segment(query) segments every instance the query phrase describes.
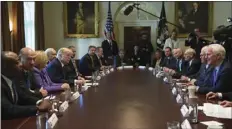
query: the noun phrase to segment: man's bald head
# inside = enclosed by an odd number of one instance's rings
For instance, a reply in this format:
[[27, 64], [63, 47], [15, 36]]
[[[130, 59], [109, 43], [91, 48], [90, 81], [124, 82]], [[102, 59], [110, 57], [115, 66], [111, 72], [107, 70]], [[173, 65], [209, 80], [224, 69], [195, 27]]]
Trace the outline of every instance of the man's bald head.
[[27, 70], [31, 70], [34, 66], [34, 62], [36, 55], [35, 51], [30, 48], [26, 47], [24, 48], [22, 48], [19, 53], [20, 63], [21, 61], [23, 69]]
[[178, 59], [181, 58], [182, 58], [183, 54], [183, 50], [181, 48], [178, 48], [174, 49], [173, 53], [174, 57]]
[[1, 55], [1, 59], [2, 65], [1, 63], [2, 74], [8, 77], [9, 78], [19, 77], [20, 74], [19, 74], [20, 69], [18, 57], [16, 53], [9, 51], [4, 51], [6, 52], [2, 52]]
[[47, 48], [45, 52], [47, 56], [49, 61], [52, 61], [55, 57], [56, 59], [56, 50], [53, 48]]

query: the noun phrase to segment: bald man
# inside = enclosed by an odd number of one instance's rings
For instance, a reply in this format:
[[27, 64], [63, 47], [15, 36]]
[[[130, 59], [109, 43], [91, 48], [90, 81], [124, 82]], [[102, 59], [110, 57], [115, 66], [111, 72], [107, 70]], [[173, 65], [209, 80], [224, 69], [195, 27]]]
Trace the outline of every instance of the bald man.
[[56, 58], [54, 59], [47, 65], [46, 69], [51, 80], [55, 83], [68, 83], [72, 88], [75, 85], [80, 85], [84, 83], [84, 81], [80, 80], [77, 79], [79, 78], [71, 78], [67, 75], [67, 71], [69, 71], [67, 66], [69, 63], [73, 54], [73, 53], [70, 49], [66, 48], [60, 48], [58, 51]]
[[18, 57], [16, 53], [7, 51], [8, 52], [2, 52], [1, 57], [2, 64], [1, 67], [2, 71], [1, 76], [1, 83], [2, 81], [1, 88], [1, 104], [2, 118], [3, 120], [7, 119], [11, 119], [23, 117], [35, 116], [38, 110], [39, 111], [47, 111], [50, 109], [51, 105], [48, 101], [44, 100], [44, 101], [32, 95], [31, 95], [29, 90], [22, 87], [19, 81], [21, 74], [21, 70], [19, 66], [19, 61]]
[[56, 58], [56, 50], [53, 48], [47, 48], [45, 52], [47, 56], [49, 61], [48, 62], [48, 63], [52, 61], [52, 60]]
[[22, 48], [19, 53], [19, 57], [21, 64], [22, 68], [23, 80], [22, 84], [23, 83], [26, 89], [27, 87], [32, 93], [33, 94], [38, 97], [41, 98], [47, 96], [47, 91], [42, 88], [40, 88], [36, 87], [35, 78], [33, 73], [32, 70], [34, 66], [36, 54], [35, 51], [30, 48], [26, 47], [24, 48]]

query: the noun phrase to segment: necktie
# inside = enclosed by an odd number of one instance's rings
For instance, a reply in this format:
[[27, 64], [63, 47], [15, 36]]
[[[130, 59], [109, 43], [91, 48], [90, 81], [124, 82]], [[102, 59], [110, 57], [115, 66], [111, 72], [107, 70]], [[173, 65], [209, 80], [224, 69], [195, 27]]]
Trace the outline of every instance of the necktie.
[[26, 81], [26, 85], [29, 90], [31, 86], [30, 87], [31, 83], [30, 85], [30, 80], [29, 73], [28, 72], [24, 72], [24, 75], [26, 80], [24, 81]]
[[91, 57], [90, 55], [91, 61], [92, 65], [91, 63], [93, 69], [94, 67], [94, 63], [92, 55]]
[[18, 95], [16, 89], [15, 84], [16, 83], [12, 82], [12, 88], [13, 92], [12, 90], [13, 94], [13, 100], [16, 105], [18, 100]]
[[215, 68], [213, 72], [213, 86], [217, 85], [216, 84], [217, 76], [217, 69]]
[[74, 59], [71, 59], [73, 65], [77, 76], [78, 76], [78, 70]]
[[182, 60], [179, 60], [179, 64], [178, 62], [179, 68], [180, 73], [182, 71], [181, 67], [182, 63]]

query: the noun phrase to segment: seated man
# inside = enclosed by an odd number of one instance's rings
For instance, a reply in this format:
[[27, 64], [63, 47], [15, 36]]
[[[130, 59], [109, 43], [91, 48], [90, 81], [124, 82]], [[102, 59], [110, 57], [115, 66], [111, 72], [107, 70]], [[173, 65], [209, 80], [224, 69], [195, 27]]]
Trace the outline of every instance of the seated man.
[[103, 57], [103, 51], [102, 47], [97, 47], [96, 50], [96, 55], [99, 62], [95, 65], [100, 65], [98, 66], [97, 67], [103, 68], [101, 67], [107, 66], [107, 62]]
[[93, 72], [98, 71], [96, 70], [100, 70], [99, 66], [96, 65], [96, 63], [100, 63], [97, 60], [95, 52], [96, 48], [95, 46], [89, 46], [88, 51], [88, 53], [83, 56], [80, 61], [79, 68], [80, 66], [80, 73], [85, 76], [91, 76]]
[[154, 67], [158, 66], [162, 66], [161, 65], [163, 62], [164, 57], [163, 59], [162, 55], [162, 51], [158, 49], [157, 49], [154, 54], [153, 56], [152, 63], [152, 67], [156, 68]]
[[186, 76], [182, 76], [181, 79], [182, 80], [190, 82], [190, 84], [200, 86], [206, 86], [210, 81], [211, 76], [210, 76], [213, 69], [213, 67], [209, 66], [209, 64], [207, 62], [207, 57], [206, 53], [207, 53], [208, 46], [206, 46], [202, 48], [200, 55], [201, 63], [202, 63], [200, 69], [197, 73], [193, 75], [188, 77]]
[[23, 82], [24, 88], [25, 88], [29, 89], [32, 93], [33, 94], [37, 97], [41, 98], [47, 96], [47, 90], [44, 90], [46, 89], [36, 87], [36, 83], [34, 75], [32, 69], [33, 71], [33, 68], [35, 64], [35, 59], [36, 55], [35, 51], [30, 48], [29, 48], [25, 47], [27, 48], [22, 48], [19, 53], [20, 60], [22, 67], [22, 74], [23, 79], [22, 84]]
[[161, 66], [169, 69], [174, 69], [172, 70], [176, 69], [176, 59], [173, 57], [171, 52], [172, 52], [171, 48], [170, 47], [166, 47], [165, 50], [165, 57], [163, 63], [162, 62]]
[[211, 74], [211, 78], [210, 83], [206, 84], [209, 85], [204, 87], [199, 86], [195, 87], [197, 88], [197, 92], [205, 94], [209, 92], [232, 92], [232, 86], [231, 88], [232, 82], [230, 77], [232, 76], [232, 71], [231, 67], [225, 60], [225, 56], [226, 52], [223, 46], [218, 44], [210, 44], [207, 51], [207, 58], [208, 64], [215, 68]]
[[48, 58], [48, 63], [52, 61], [52, 60], [56, 58], [56, 50], [52, 48], [47, 48], [45, 52]]
[[173, 55], [176, 59], [177, 60], [176, 64], [176, 68], [173, 73], [174, 73], [173, 77], [178, 78], [180, 78], [181, 75], [185, 73], [187, 64], [187, 62], [184, 57], [183, 54], [183, 52], [181, 48], [176, 48], [178, 49], [173, 49]]
[[78, 63], [76, 59], [75, 60], [76, 48], [73, 46], [69, 46], [68, 49], [70, 49], [72, 51], [72, 55], [68, 65], [67, 64], [66, 71], [67, 77], [70, 78], [76, 79], [77, 77], [80, 81], [81, 80], [85, 81], [85, 79], [80, 76], [82, 76], [80, 72], [79, 73], [78, 65], [80, 65], [76, 63]]
[[129, 63], [128, 59], [125, 57], [125, 54], [123, 49], [120, 49], [119, 51], [119, 55], [116, 56], [114, 63], [115, 66], [118, 67], [124, 65], [128, 65]]
[[47, 65], [46, 70], [49, 76], [52, 81], [52, 82], [57, 83], [68, 83], [72, 88], [75, 85], [81, 84], [85, 83], [81, 80], [75, 80], [79, 78], [71, 78], [68, 76], [67, 75], [67, 66], [70, 61], [72, 55], [72, 51], [70, 49], [66, 48], [60, 48], [57, 54], [57, 58], [54, 59]]
[[[1, 83], [2, 81], [1, 88], [1, 106], [2, 118], [3, 120], [7, 119], [11, 119], [23, 117], [35, 116], [37, 112], [38, 111], [45, 112], [50, 110], [51, 109], [51, 105], [48, 101], [44, 100], [43, 101], [36, 97], [31, 95], [32, 94], [26, 94], [30, 92], [28, 89], [26, 89], [21, 88], [20, 83], [17, 82], [21, 80], [19, 80], [21, 75], [21, 71], [19, 65], [19, 60], [16, 54], [12, 52], [3, 52], [1, 55], [1, 63], [2, 61], [1, 67], [2, 71], [1, 76]], [[23, 91], [28, 90], [28, 92]]]

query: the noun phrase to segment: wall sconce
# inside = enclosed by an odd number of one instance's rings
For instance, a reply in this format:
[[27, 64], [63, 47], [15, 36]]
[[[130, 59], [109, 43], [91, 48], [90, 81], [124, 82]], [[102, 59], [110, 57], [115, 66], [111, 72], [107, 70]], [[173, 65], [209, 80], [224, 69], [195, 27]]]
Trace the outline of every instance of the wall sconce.
[[10, 19], [9, 24], [10, 33], [12, 33], [13, 29], [13, 24], [11, 20]]

